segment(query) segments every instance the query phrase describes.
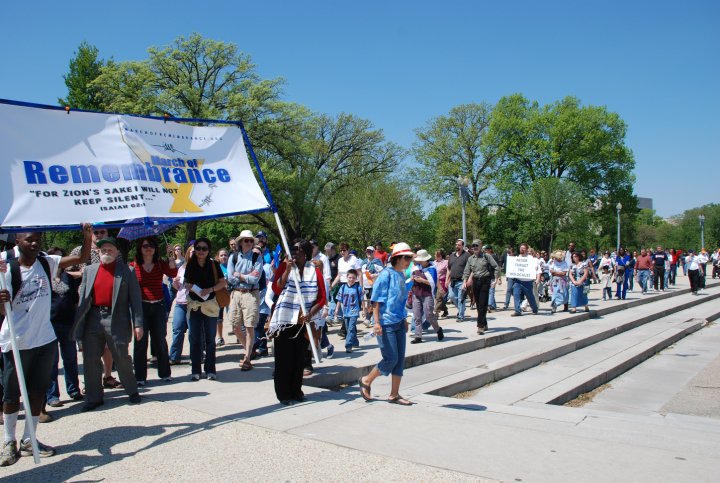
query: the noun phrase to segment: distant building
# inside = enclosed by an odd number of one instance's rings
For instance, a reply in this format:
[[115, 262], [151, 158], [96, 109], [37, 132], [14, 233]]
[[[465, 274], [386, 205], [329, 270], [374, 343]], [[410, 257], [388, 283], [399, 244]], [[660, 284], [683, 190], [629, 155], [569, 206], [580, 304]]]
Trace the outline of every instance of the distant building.
[[646, 198], [638, 197], [638, 209], [647, 209], [652, 210], [653, 208], [653, 199], [651, 198]]

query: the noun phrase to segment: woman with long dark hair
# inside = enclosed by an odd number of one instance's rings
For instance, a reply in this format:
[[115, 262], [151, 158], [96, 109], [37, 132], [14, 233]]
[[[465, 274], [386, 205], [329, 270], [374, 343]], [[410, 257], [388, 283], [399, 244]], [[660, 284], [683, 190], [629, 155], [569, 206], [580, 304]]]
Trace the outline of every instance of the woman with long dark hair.
[[210, 380], [216, 380], [216, 345], [215, 340], [218, 316], [221, 309], [218, 304], [215, 296], [215, 292], [227, 286], [227, 281], [223, 276], [221, 265], [210, 256], [211, 244], [207, 238], [200, 238], [195, 241], [193, 254], [187, 263], [184, 279], [184, 287], [188, 290], [187, 307], [190, 313], [189, 320], [189, 335], [191, 366], [191, 380], [195, 381], [200, 380], [203, 346], [205, 351], [205, 359], [204, 366], [206, 377]]
[[158, 376], [165, 381], [169, 381], [171, 377], [168, 346], [166, 342], [168, 313], [164, 303], [163, 282], [163, 274], [172, 279], [177, 275], [177, 271], [171, 245], [167, 247], [169, 261], [160, 260], [158, 249], [158, 245], [155, 237], [147, 237], [139, 240], [136, 249], [135, 260], [130, 265], [135, 271], [135, 275], [139, 283], [142, 294], [143, 320], [143, 337], [139, 340], [135, 340], [133, 354], [134, 370], [138, 386], [145, 386], [147, 378], [147, 356], [148, 338], [152, 336], [152, 344], [156, 351]]
[[[186, 268], [185, 263], [178, 268], [178, 274], [173, 280], [173, 286], [176, 292], [173, 316], [172, 329], [173, 336], [170, 348], [170, 365], [180, 365], [183, 350], [185, 335], [188, 329], [188, 317], [187, 300], [188, 292], [184, 285], [184, 276]], [[192, 245], [186, 250], [186, 255], [183, 260], [189, 260], [193, 254], [194, 248]]]

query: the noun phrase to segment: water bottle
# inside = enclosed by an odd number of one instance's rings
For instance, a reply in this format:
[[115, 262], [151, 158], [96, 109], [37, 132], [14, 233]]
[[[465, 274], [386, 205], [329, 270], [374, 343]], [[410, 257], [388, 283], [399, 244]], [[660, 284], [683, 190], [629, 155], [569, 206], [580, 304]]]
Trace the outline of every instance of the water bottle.
[[363, 341], [367, 342], [369, 341], [376, 336], [375, 332], [372, 330], [371, 330], [363, 336]]

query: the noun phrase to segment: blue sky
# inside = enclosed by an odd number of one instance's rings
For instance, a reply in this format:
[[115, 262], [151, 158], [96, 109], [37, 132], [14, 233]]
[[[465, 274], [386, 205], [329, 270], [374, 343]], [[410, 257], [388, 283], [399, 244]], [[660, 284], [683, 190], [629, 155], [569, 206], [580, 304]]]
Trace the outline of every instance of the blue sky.
[[636, 195], [654, 198], [654, 206], [660, 216], [669, 216], [706, 203], [716, 202], [720, 154], [720, 1], [609, 1], [601, 2], [553, 1], [472, 1], [438, 2], [416, 1], [276, 1], [254, 2], [187, 1], [155, 2], [129, 0], [124, 2], [10, 2], [4, 5], [0, 31], [0, 97], [52, 104], [66, 92], [62, 77], [77, 46], [83, 39], [99, 47], [101, 56], [119, 61], [145, 59], [147, 46], [164, 46], [178, 36], [198, 32], [207, 37], [234, 43], [253, 57], [261, 76], [286, 78], [285, 98], [324, 113], [349, 112], [371, 120], [391, 140], [407, 148], [415, 141], [414, 129], [459, 104], [486, 101], [494, 104], [500, 97], [517, 92], [546, 104], [572, 94], [586, 104], [601, 105], [620, 114], [629, 126], [627, 142], [636, 157]]

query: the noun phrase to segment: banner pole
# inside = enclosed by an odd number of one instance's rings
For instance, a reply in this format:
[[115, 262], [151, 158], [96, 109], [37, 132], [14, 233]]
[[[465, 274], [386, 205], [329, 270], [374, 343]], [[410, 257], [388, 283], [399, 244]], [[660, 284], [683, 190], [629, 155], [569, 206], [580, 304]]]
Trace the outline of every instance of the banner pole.
[[[299, 282], [299, 274], [297, 268], [294, 264], [290, 264], [290, 268], [293, 272], [296, 289], [301, 299], [301, 310], [304, 316], [307, 316], [307, 311]], [[305, 325], [315, 361], [318, 365], [321, 362], [319, 353], [310, 325], [309, 321]], [[273, 211], [274, 217], [280, 233], [282, 243], [286, 254], [290, 253], [288, 242], [277, 211]]]
[[[8, 326], [10, 334], [12, 351], [13, 352], [14, 362], [25, 413], [25, 423], [29, 428], [31, 442], [34, 460], [35, 464], [40, 464], [39, 453], [31, 407], [26, 385], [20, 354], [20, 350], [17, 346], [16, 335], [13, 320], [13, 316], [10, 302], [4, 303], [5, 313], [5, 322]], [[0, 271], [0, 290], [7, 290], [4, 272]]]

